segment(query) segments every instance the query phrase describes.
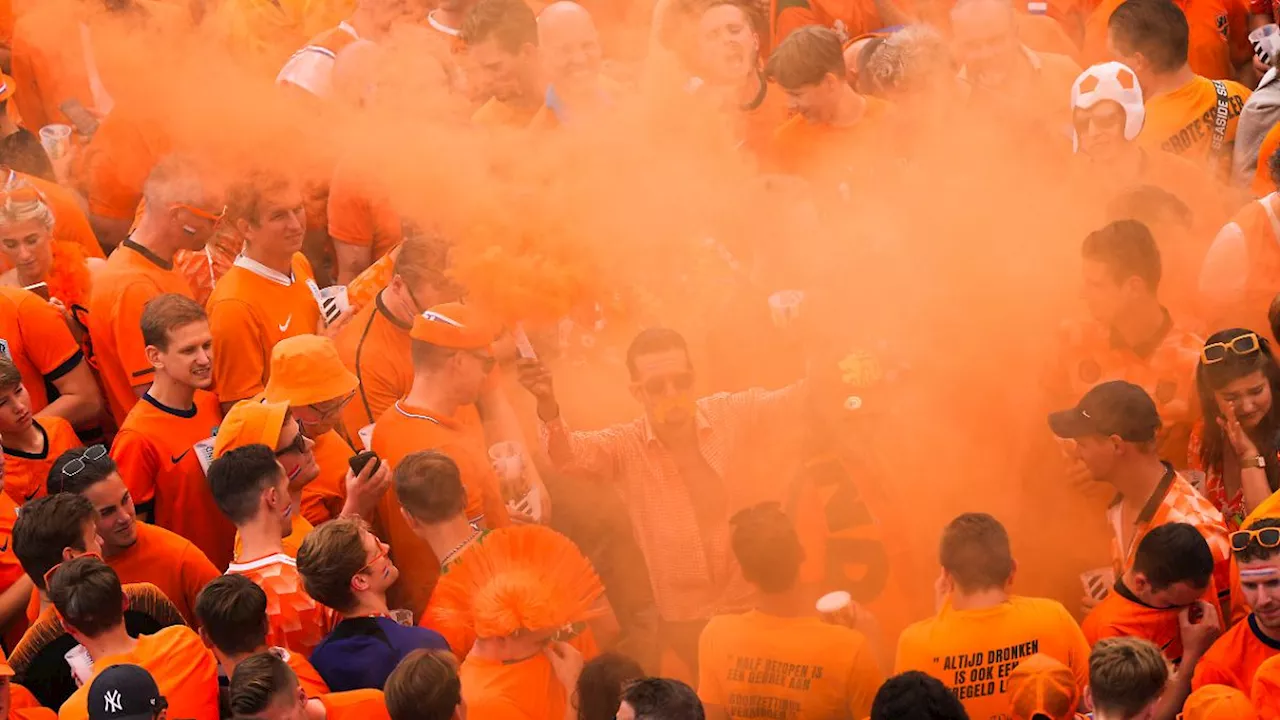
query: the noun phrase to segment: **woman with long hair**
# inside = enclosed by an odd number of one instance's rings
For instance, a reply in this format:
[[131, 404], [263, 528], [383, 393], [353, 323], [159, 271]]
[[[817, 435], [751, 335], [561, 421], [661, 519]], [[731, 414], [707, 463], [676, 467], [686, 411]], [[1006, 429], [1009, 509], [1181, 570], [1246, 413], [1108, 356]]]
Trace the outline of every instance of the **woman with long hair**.
[[1280, 487], [1280, 458], [1277, 454], [1276, 433], [1280, 426], [1280, 371], [1268, 342], [1254, 331], [1234, 327], [1211, 335], [1203, 346], [1196, 372], [1196, 382], [1204, 418], [1193, 430], [1190, 441], [1188, 463], [1191, 470], [1204, 473], [1203, 493], [1223, 514], [1229, 530], [1237, 530], [1248, 513]]

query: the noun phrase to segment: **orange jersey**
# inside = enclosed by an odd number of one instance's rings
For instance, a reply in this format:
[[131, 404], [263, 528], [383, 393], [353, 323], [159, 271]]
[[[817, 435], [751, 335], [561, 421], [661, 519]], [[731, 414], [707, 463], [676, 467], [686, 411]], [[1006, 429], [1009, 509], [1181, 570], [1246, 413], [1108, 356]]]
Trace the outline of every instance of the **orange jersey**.
[[1013, 596], [1005, 602], [990, 608], [956, 611], [947, 603], [937, 616], [911, 625], [900, 635], [894, 673], [917, 669], [937, 678], [955, 694], [973, 720], [992, 720], [1007, 716], [1009, 705], [1006, 683], [1008, 675], [1023, 658], [1042, 653], [1067, 665], [1072, 671], [1080, 688], [1087, 686], [1090, 649], [1078, 625], [1061, 604], [1051, 600]]
[[371, 424], [399, 399], [408, 393], [413, 379], [413, 369], [410, 355], [411, 341], [409, 335], [410, 325], [402, 323], [387, 310], [379, 296], [358, 311], [355, 315], [339, 332], [335, 342], [343, 364], [361, 380], [355, 399], [343, 409], [343, 423], [352, 436], [363, 428]]
[[867, 96], [864, 115], [853, 125], [837, 127], [825, 124], [814, 124], [801, 115], [794, 115], [776, 130], [770, 156], [783, 173], [797, 175], [813, 180], [822, 180], [827, 186], [850, 182], [866, 172], [865, 161], [884, 140], [885, 133], [890, 127], [891, 106], [884, 101]]
[[472, 654], [462, 664], [459, 670], [463, 698], [469, 714], [488, 720], [555, 720], [564, 716], [568, 695], [547, 658], [540, 653], [527, 660], [511, 663], [482, 659]]
[[390, 720], [383, 692], [376, 689], [362, 689], [350, 691], [324, 694], [316, 698], [325, 706], [326, 720]]
[[382, 257], [403, 240], [401, 219], [377, 181], [362, 175], [351, 160], [337, 164], [330, 184], [327, 205], [328, 233], [335, 241], [371, 249], [370, 261]]
[[94, 359], [111, 413], [117, 424], [123, 424], [129, 412], [138, 401], [133, 387], [150, 384], [154, 377], [154, 369], [146, 358], [139, 319], [146, 303], [162, 293], [176, 293], [192, 298], [192, 293], [185, 279], [173, 269], [173, 264], [160, 258], [146, 248], [126, 240], [95, 274], [89, 302], [89, 332], [93, 343]]
[[[1181, 662], [1183, 651], [1178, 617], [1181, 608], [1155, 608], [1142, 603], [1124, 583], [1122, 578], [1105, 597], [1087, 616], [1080, 627], [1091, 647], [1106, 638], [1131, 636], [1151, 641], [1160, 648], [1165, 657], [1176, 665]], [[1204, 599], [1216, 607], [1217, 598], [1208, 593]]]
[[154, 523], [190, 540], [220, 569], [231, 561], [235, 528], [218, 508], [208, 487], [204, 465], [212, 459], [212, 437], [222, 417], [217, 397], [207, 391], [197, 390], [190, 410], [165, 407], [147, 395], [128, 413], [112, 445], [111, 454], [137, 504], [152, 504]]
[[1208, 684], [1222, 684], [1247, 692], [1251, 690], [1256, 673], [1264, 662], [1280, 653], [1280, 641], [1268, 637], [1259, 626], [1255, 615], [1251, 613], [1247, 619], [1236, 624], [1224, 632], [1199, 661], [1193, 679], [1193, 690]]
[[[150, 672], [174, 717], [198, 720], [219, 720], [218, 662], [196, 633], [186, 626], [175, 626], [138, 637], [133, 651], [94, 660], [94, 677], [104, 669], [119, 664], [137, 664]], [[59, 720], [88, 720], [87, 699], [91, 680], [78, 689], [59, 710]]]
[[[296, 559], [298, 551], [305, 537], [314, 529], [310, 522], [300, 514], [294, 513], [292, 517], [290, 534], [282, 540], [282, 553], [288, 557]], [[241, 539], [237, 531], [234, 542], [235, 555], [239, 556], [242, 552]]]
[[698, 694], [704, 705], [721, 707], [732, 720], [758, 719], [762, 708], [786, 708], [785, 718], [863, 718], [870, 714], [872, 699], [884, 680], [869, 642], [857, 631], [808, 617], [798, 618], [771, 616], [755, 610], [744, 614], [713, 616], [700, 636]]
[[301, 507], [303, 517], [314, 526], [336, 517], [340, 514], [346, 498], [345, 480], [349, 467], [348, 460], [356, 454], [347, 443], [336, 431], [331, 430], [316, 438], [313, 452], [320, 470], [320, 475], [303, 489]]
[[[496, 477], [491, 467], [478, 412], [473, 405], [465, 406], [453, 418], [434, 415], [428, 411], [408, 406], [402, 400], [397, 402], [378, 419], [373, 432], [372, 450], [394, 469], [404, 457], [418, 451], [435, 449], [448, 454], [458, 464], [467, 497], [466, 511], [469, 519], [480, 522], [490, 529], [508, 524], [509, 520]], [[408, 608], [419, 614], [425, 606], [438, 574], [438, 562], [429, 546], [415, 535], [400, 514], [400, 507], [393, 491], [384, 495], [379, 505], [379, 518], [391, 546], [394, 560], [401, 573], [398, 586], [410, 601]]]
[[270, 354], [276, 343], [285, 338], [316, 332], [321, 318], [317, 287], [309, 263], [300, 252], [293, 257], [292, 277], [283, 276], [242, 255], [215, 287], [207, 305], [210, 327], [214, 340], [214, 373], [219, 399], [228, 402], [253, 397], [262, 391], [269, 376]]
[[228, 567], [227, 574], [239, 574], [250, 578], [264, 590], [268, 599], [269, 643], [308, 656], [336, 623], [337, 617], [333, 611], [317, 602], [306, 593], [294, 559], [281, 552], [261, 559], [245, 562], [234, 562]]
[[219, 571], [196, 546], [181, 536], [163, 528], [138, 521], [136, 528], [138, 537], [136, 543], [119, 554], [106, 558], [106, 562], [115, 570], [122, 583], [150, 582], [158, 587], [171, 601], [188, 624], [195, 628], [196, 620], [194, 609], [196, 598], [205, 584], [219, 576]]
[[472, 125], [479, 127], [516, 129], [528, 126], [541, 107], [519, 107], [502, 101], [495, 97], [491, 97], [473, 113], [470, 119]]
[[55, 416], [45, 416], [32, 419], [43, 439], [43, 451], [27, 452], [4, 447], [4, 492], [17, 503], [21, 504], [46, 495], [47, 481], [49, 471], [57, 458], [67, 450], [81, 446], [81, 442], [71, 425], [63, 418]]
[[1216, 156], [1211, 152], [1218, 104], [1215, 82], [1198, 75], [1179, 89], [1145, 98], [1146, 118], [1138, 139], [1148, 149], [1170, 152], [1192, 161], [1206, 168], [1217, 177], [1225, 177], [1223, 167], [1229, 169], [1239, 115], [1252, 91], [1233, 81], [1221, 80], [1226, 92], [1227, 121], [1221, 149]]
[[79, 365], [84, 355], [67, 326], [60, 311], [35, 294], [17, 288], [0, 287], [0, 353], [12, 360], [21, 374], [24, 385], [30, 397], [31, 411], [37, 414], [49, 404], [46, 384], [62, 377]]

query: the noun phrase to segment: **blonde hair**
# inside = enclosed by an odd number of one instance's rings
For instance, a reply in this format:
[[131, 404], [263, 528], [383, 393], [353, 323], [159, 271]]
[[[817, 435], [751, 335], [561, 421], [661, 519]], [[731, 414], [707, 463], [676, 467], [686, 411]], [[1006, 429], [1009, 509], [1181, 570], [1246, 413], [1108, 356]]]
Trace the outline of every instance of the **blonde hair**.
[[[42, 194], [27, 182], [13, 173], [4, 185], [5, 198], [0, 207], [0, 226], [14, 225], [34, 221], [43, 226], [48, 231], [52, 231], [54, 224], [54, 216]], [[29, 191], [30, 197], [16, 198], [15, 194], [28, 195], [19, 191]]]
[[892, 34], [873, 53], [866, 66], [866, 72], [876, 89], [909, 92], [929, 85], [930, 80], [935, 77], [953, 77], [955, 72], [947, 42], [937, 30], [925, 25], [913, 25]]

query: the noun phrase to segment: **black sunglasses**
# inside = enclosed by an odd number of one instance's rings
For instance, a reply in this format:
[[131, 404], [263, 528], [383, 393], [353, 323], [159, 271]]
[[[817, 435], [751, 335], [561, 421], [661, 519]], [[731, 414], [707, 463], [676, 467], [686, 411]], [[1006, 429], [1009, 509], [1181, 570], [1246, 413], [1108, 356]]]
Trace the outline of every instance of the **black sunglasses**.
[[300, 425], [296, 425], [298, 431], [293, 441], [287, 447], [275, 451], [275, 455], [279, 457], [292, 452], [296, 452], [300, 454], [304, 454], [306, 450], [306, 439], [303, 433]]
[[679, 392], [689, 391], [693, 387], [694, 378], [691, 372], [690, 372], [652, 378], [644, 382], [642, 386], [646, 393], [650, 395], [661, 395], [668, 386]]

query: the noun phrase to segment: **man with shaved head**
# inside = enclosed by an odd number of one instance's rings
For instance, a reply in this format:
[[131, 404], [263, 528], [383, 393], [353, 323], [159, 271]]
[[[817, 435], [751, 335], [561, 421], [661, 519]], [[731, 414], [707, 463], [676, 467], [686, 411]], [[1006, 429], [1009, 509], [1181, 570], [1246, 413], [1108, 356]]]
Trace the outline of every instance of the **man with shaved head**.
[[597, 28], [589, 12], [575, 2], [560, 0], [549, 5], [539, 14], [537, 22], [537, 38], [543, 73], [548, 84], [544, 106], [532, 121], [532, 127], [547, 128], [562, 125], [581, 117], [597, 114], [609, 104], [609, 97], [600, 79], [601, 49]]

